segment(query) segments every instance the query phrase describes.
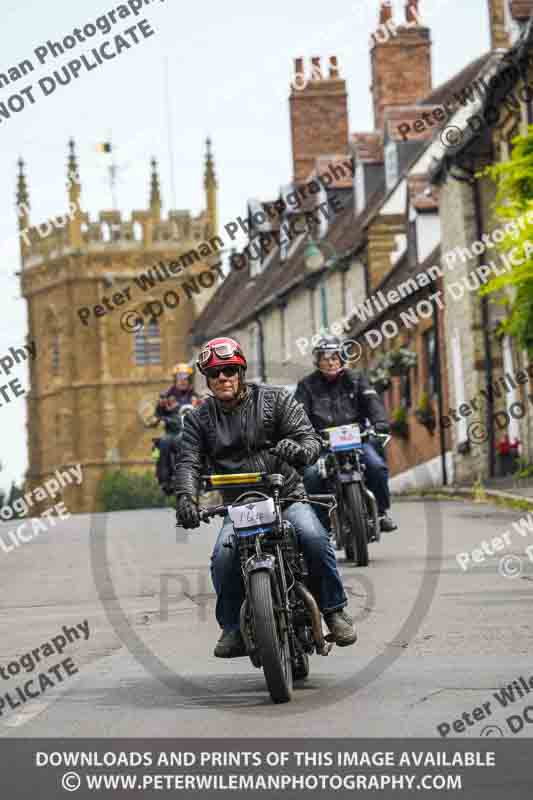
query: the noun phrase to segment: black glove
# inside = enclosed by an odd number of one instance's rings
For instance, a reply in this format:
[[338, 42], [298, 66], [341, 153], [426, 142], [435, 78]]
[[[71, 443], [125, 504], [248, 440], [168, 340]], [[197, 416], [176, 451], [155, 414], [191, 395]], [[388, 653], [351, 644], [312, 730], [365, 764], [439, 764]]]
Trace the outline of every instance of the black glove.
[[289, 464], [296, 467], [305, 465], [306, 461], [306, 453], [303, 447], [289, 439], [283, 439], [277, 443], [274, 449], [275, 455]]
[[377, 434], [389, 434], [390, 432], [390, 426], [388, 422], [378, 422], [374, 424], [374, 428]]
[[179, 525], [186, 529], [191, 529], [199, 527], [200, 522], [200, 518], [197, 506], [192, 497], [186, 493], [179, 496], [177, 503], [177, 520]]

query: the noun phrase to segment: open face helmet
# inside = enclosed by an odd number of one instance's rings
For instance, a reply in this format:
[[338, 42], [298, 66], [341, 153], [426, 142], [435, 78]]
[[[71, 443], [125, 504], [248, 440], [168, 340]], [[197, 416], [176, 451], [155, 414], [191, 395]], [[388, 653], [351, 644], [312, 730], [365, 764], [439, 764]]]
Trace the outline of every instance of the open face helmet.
[[217, 337], [204, 344], [198, 356], [197, 363], [197, 367], [202, 374], [206, 375], [207, 370], [216, 367], [222, 367], [235, 366], [240, 367], [244, 372], [247, 368], [247, 362], [240, 344], [235, 340], [229, 337]]
[[345, 360], [343, 352], [343, 346], [340, 339], [338, 337], [331, 335], [326, 335], [321, 338], [313, 348], [312, 353], [315, 366], [317, 366], [322, 356], [327, 355], [332, 355], [337, 354], [343, 364]]

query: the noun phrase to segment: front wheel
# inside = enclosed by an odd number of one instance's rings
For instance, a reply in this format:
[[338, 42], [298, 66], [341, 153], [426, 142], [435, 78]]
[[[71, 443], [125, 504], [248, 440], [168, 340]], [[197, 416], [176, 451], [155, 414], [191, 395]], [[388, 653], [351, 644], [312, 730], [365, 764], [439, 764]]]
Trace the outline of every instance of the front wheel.
[[293, 678], [291, 659], [287, 630], [282, 636], [274, 612], [270, 576], [268, 572], [261, 571], [253, 573], [250, 577], [250, 595], [255, 631], [255, 638], [259, 651], [264, 674], [269, 692], [274, 702], [279, 703], [291, 701]]
[[345, 498], [345, 507], [350, 527], [350, 535], [346, 538], [350, 545], [346, 550], [346, 557], [350, 560], [349, 553], [358, 566], [364, 567], [368, 566], [369, 561], [367, 535], [367, 524], [363, 499], [360, 486], [355, 483], [348, 483], [344, 485]]

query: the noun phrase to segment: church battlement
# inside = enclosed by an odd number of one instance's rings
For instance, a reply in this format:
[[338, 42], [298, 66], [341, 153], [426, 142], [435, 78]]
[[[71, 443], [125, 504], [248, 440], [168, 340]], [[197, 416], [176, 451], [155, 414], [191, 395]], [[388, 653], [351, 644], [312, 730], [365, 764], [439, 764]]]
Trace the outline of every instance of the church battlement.
[[90, 253], [131, 250], [165, 250], [169, 248], [189, 247], [216, 234], [217, 225], [216, 204], [216, 184], [209, 139], [204, 184], [207, 196], [207, 208], [194, 217], [189, 210], [170, 210], [166, 219], [161, 216], [161, 200], [156, 160], [152, 159], [152, 167], [149, 209], [133, 210], [129, 219], [123, 219], [120, 210], [104, 210], [99, 212], [97, 220], [91, 220], [89, 214], [82, 209], [80, 202], [81, 186], [79, 179], [73, 141], [69, 142], [69, 211], [34, 225], [30, 224], [30, 209], [29, 196], [23, 161], [19, 159], [19, 171], [17, 191], [17, 205], [19, 216], [20, 250], [23, 271], [75, 252]]

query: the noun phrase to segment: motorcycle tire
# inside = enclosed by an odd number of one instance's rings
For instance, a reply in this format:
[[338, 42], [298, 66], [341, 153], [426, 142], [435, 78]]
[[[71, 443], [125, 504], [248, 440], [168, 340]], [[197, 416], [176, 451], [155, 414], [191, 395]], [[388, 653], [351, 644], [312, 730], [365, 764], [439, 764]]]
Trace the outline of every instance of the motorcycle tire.
[[255, 632], [255, 639], [260, 654], [264, 675], [271, 698], [276, 704], [291, 701], [293, 678], [291, 658], [287, 632], [284, 636], [284, 641], [280, 642], [280, 638], [273, 605], [272, 590], [270, 576], [267, 572], [260, 571], [252, 574], [250, 578], [250, 600], [252, 608]]
[[295, 662], [293, 662], [292, 667], [293, 680], [303, 680], [307, 678], [309, 674], [310, 668], [309, 661], [309, 657], [307, 653], [301, 653]]
[[364, 567], [368, 566], [369, 561], [367, 535], [367, 523], [365, 513], [365, 507], [360, 486], [354, 483], [348, 483], [344, 485], [345, 499], [345, 509], [350, 525], [350, 536], [346, 539], [345, 548], [346, 558], [355, 562], [357, 566]]

